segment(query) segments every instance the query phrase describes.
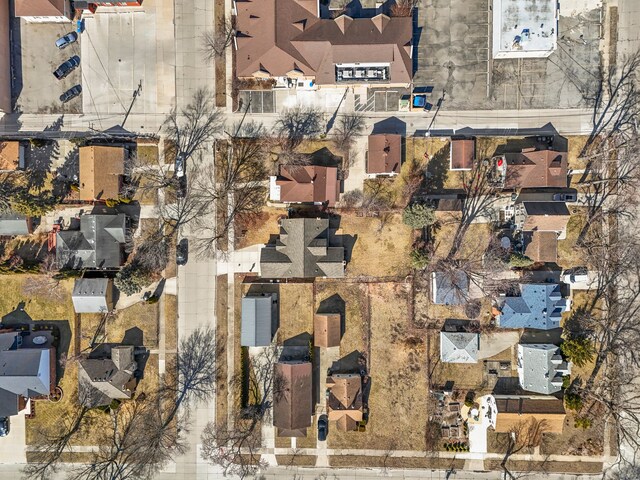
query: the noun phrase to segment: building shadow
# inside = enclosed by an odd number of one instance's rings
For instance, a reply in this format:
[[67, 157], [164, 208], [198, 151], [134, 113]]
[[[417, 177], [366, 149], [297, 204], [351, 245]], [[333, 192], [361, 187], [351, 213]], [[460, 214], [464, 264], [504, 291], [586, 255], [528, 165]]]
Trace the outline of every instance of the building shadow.
[[362, 375], [366, 375], [366, 357], [360, 352], [354, 349], [354, 351], [343, 357], [337, 360], [330, 366], [328, 374], [355, 373], [359, 373]]
[[340, 314], [341, 321], [340, 322], [340, 339], [344, 335], [346, 328], [345, 314], [346, 310], [346, 303], [342, 297], [338, 294], [335, 294], [321, 301], [320, 302], [317, 312], [319, 314]]
[[405, 122], [397, 117], [392, 116], [374, 124], [373, 128], [372, 135], [379, 134], [399, 134], [406, 138], [406, 122]]

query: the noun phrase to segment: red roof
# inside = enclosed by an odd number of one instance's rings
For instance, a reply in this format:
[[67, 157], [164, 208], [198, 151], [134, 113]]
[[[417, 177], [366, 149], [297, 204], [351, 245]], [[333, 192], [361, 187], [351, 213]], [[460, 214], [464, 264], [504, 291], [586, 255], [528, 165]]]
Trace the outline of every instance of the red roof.
[[340, 185], [338, 181], [338, 167], [309, 166], [292, 168], [292, 167], [281, 166], [279, 175], [276, 180], [276, 184], [281, 188], [280, 193], [280, 201], [284, 202], [301, 203], [313, 202], [318, 203], [328, 202], [331, 207], [338, 201], [340, 190]]
[[368, 150], [367, 173], [377, 174], [378, 173], [399, 173], [401, 165], [402, 137], [398, 134], [376, 134], [369, 136], [368, 143], [369, 147]]
[[472, 170], [475, 153], [475, 141], [472, 139], [454, 139], [451, 141], [450, 160], [450, 169], [455, 170]]

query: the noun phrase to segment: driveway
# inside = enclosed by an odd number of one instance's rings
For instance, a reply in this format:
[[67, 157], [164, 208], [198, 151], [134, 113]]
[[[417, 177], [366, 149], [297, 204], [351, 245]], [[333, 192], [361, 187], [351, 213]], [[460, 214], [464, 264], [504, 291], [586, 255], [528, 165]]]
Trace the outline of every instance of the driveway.
[[10, 418], [10, 431], [9, 435], [0, 439], [0, 464], [17, 464], [26, 462], [26, 438], [25, 417], [24, 412]]

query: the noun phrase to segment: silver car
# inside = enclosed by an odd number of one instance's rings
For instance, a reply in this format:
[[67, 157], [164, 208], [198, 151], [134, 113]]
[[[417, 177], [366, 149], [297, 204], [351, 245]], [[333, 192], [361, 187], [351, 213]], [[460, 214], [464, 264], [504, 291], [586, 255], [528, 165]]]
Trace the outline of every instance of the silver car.
[[64, 49], [65, 48], [69, 45], [77, 41], [79, 35], [75, 32], [70, 32], [57, 40], [55, 43], [56, 47], [60, 49]]

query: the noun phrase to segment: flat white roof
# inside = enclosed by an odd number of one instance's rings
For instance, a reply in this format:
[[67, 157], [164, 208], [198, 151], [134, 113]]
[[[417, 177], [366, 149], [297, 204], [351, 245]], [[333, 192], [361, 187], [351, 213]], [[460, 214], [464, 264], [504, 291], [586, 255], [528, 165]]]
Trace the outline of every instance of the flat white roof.
[[493, 0], [493, 58], [524, 58], [547, 57], [556, 49], [558, 30], [558, 0]]

